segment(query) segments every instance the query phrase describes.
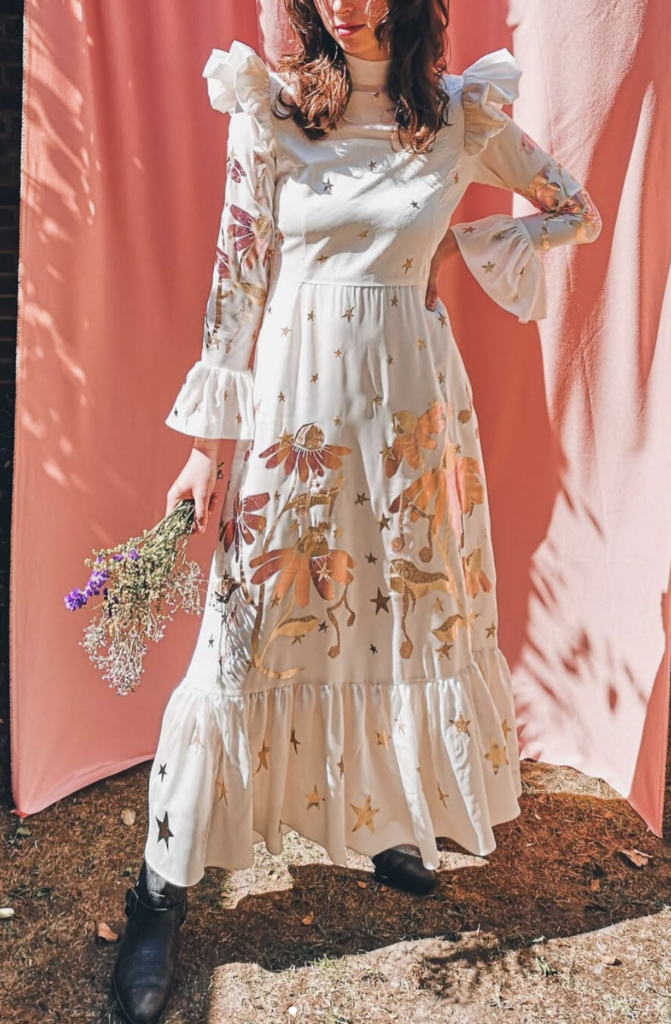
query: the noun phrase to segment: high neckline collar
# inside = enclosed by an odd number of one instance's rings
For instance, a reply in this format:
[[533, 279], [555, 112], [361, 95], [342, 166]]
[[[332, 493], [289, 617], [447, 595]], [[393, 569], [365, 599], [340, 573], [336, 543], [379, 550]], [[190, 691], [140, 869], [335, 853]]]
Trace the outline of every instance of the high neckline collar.
[[371, 59], [366, 59], [352, 55], [343, 50], [343, 54], [353, 85], [354, 89], [384, 89], [391, 62], [391, 58], [377, 60]]

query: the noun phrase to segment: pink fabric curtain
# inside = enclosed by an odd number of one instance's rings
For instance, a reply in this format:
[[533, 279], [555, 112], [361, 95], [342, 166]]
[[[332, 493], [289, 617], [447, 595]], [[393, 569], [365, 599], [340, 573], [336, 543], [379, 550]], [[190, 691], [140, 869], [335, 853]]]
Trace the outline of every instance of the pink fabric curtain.
[[[111, 545], [151, 525], [163, 514], [166, 490], [188, 454], [190, 441], [166, 430], [163, 420], [187, 370], [198, 357], [204, 303], [223, 192], [226, 121], [209, 107], [201, 71], [212, 46], [227, 48], [234, 37], [250, 44], [271, 63], [290, 41], [280, 1], [151, 0], [106, 4], [100, 0], [27, 0], [18, 378], [11, 612], [13, 794], [20, 814], [34, 813], [74, 790], [153, 755], [163, 705], [189, 660], [199, 620], [182, 616], [150, 653], [139, 693], [122, 700], [103, 683], [79, 644], [85, 612], [67, 612], [62, 596], [89, 575], [82, 562], [92, 548]], [[671, 149], [664, 123], [671, 90], [666, 55], [670, 19], [666, 5], [640, 0], [605, 11], [603, 0], [565, 0], [560, 16], [540, 0], [483, 0], [453, 7], [450, 70], [457, 72], [485, 52], [508, 45], [525, 71], [513, 116], [588, 187], [605, 223], [594, 246], [554, 249], [544, 256], [551, 301], [547, 320], [523, 325], [490, 302], [457, 256], [442, 270], [441, 287], [473, 385], [485, 456], [497, 555], [501, 645], [513, 669], [522, 756], [567, 765], [608, 781], [660, 835], [669, 693], [671, 510], [670, 310], [667, 289], [671, 227], [661, 185], [671, 171]], [[473, 185], [454, 221], [500, 211], [533, 212], [523, 197]], [[193, 540], [193, 552], [207, 569], [216, 534], [212, 525], [207, 537]]]

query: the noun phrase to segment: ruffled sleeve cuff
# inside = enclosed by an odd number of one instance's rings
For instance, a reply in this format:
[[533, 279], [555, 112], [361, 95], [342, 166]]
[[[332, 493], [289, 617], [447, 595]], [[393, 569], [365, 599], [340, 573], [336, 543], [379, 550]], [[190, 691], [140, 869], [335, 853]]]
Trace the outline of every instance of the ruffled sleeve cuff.
[[195, 437], [217, 439], [254, 439], [255, 412], [253, 401], [253, 374], [250, 368], [238, 370], [212, 366], [200, 360], [191, 368], [168, 416], [165, 421], [168, 426], [182, 433]]
[[521, 324], [547, 317], [547, 288], [544, 268], [531, 236], [525, 226], [522, 218], [499, 214], [493, 214], [470, 223], [466, 222], [451, 225], [461, 253], [469, 269], [484, 290], [498, 305], [517, 316]]

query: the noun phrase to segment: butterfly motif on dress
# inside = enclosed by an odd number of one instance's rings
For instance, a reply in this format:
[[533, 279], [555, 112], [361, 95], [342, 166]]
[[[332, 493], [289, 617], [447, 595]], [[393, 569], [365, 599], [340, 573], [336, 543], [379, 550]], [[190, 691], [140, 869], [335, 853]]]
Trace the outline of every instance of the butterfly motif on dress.
[[242, 177], [247, 177], [246, 172], [236, 157], [229, 155], [227, 162], [227, 176], [237, 183], [241, 182]]
[[251, 269], [258, 260], [262, 265], [268, 259], [270, 243], [272, 235], [272, 219], [262, 214], [256, 217], [237, 205], [231, 203], [230, 212], [234, 222], [228, 225], [228, 236], [234, 241], [234, 248], [239, 257], [241, 265], [246, 269]]

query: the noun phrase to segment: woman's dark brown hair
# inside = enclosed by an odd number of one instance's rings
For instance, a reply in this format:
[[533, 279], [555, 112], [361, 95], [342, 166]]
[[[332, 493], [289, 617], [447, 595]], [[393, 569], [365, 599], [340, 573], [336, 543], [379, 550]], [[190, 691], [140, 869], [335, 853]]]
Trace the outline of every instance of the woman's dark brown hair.
[[[387, 88], [391, 100], [396, 106], [393, 141], [416, 152], [423, 152], [433, 146], [438, 128], [447, 123], [449, 98], [440, 81], [447, 67], [442, 45], [449, 22], [449, 0], [388, 0], [388, 9], [376, 26], [374, 32], [379, 44], [387, 46], [391, 60]], [[272, 112], [281, 119], [291, 118], [311, 141], [324, 138], [339, 124], [349, 100], [352, 86], [342, 49], [326, 29], [313, 0], [285, 0], [285, 8], [299, 41], [298, 50], [279, 58], [276, 70], [291, 79], [293, 97], [285, 98], [286, 89], [279, 90]]]

